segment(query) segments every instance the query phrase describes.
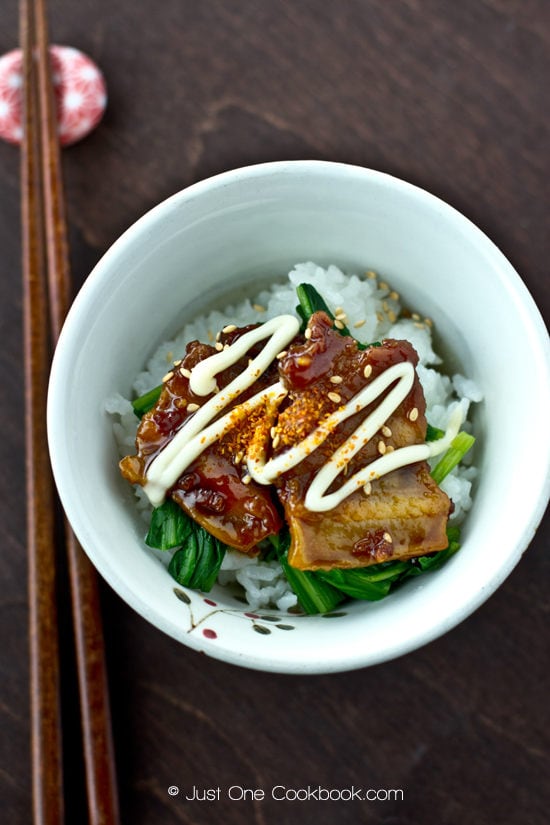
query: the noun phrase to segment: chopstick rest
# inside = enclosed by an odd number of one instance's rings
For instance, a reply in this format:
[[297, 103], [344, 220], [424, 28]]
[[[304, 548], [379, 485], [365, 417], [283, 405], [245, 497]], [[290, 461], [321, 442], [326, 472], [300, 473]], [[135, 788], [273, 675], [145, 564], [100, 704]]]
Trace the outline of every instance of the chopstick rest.
[[[92, 131], [102, 119], [107, 103], [107, 91], [104, 77], [100, 69], [89, 57], [79, 50], [66, 46], [52, 45], [49, 50], [52, 67], [53, 85], [57, 108], [57, 118], [59, 139], [62, 146], [68, 146], [82, 139]], [[15, 49], [0, 57], [0, 138], [15, 144], [21, 144], [23, 131], [22, 122], [22, 84], [23, 58], [21, 49]]]

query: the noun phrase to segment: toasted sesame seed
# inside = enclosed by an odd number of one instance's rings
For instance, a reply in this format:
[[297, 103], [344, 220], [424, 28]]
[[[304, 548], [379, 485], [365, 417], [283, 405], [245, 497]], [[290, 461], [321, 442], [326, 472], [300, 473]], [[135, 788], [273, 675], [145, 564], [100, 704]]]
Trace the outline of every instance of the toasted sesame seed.
[[376, 279], [377, 275], [375, 271], [370, 270], [366, 272], [366, 277], [369, 279]]
[[312, 335], [312, 330], [309, 328], [307, 328], [304, 333], [305, 337], [307, 340], [311, 339]]
[[427, 326], [432, 327], [433, 327], [433, 323], [432, 319], [427, 317], [427, 318], [424, 319], [424, 322]]
[[191, 372], [189, 369], [185, 368], [181, 368], [180, 370], [180, 374], [184, 377], [189, 379], [191, 376]]
[[387, 532], [386, 531], [383, 535], [383, 539], [388, 543], [392, 543], [393, 541], [391, 535]]
[[363, 492], [367, 495], [371, 494], [372, 488], [371, 484], [372, 483], [368, 482], [363, 486]]
[[252, 307], [255, 311], [260, 312], [264, 312], [266, 311], [266, 307], [263, 306], [255, 303], [256, 304], [252, 304]]
[[246, 485], [250, 484], [250, 483], [252, 479], [250, 475], [250, 474], [247, 473], [242, 479], [242, 483]]
[[388, 284], [386, 282], [382, 281], [380, 281], [379, 284], [379, 289], [384, 290], [388, 290], [389, 288]]
[[415, 312], [416, 313], [412, 313], [411, 318], [415, 321], [420, 321], [420, 316], [419, 314]]
[[221, 336], [221, 331], [219, 331], [216, 333], [215, 340], [218, 341], [219, 341]]
[[382, 303], [383, 310], [387, 313], [389, 310], [389, 305], [387, 300], [384, 300]]
[[353, 327], [357, 329], [358, 328], [362, 327], [366, 322], [366, 320], [364, 319], [362, 319], [357, 322], [353, 324]]
[[336, 311], [335, 314], [335, 319], [338, 320], [343, 321], [347, 320], [347, 314], [343, 311]]
[[391, 445], [387, 445], [386, 449], [386, 453], [389, 453], [393, 452], [395, 448]]
[[342, 399], [341, 400], [341, 396], [338, 393], [334, 392], [329, 392], [327, 395], [329, 399], [335, 403], [340, 403]]
[[236, 330], [237, 326], [234, 324], [230, 324], [225, 326], [222, 330], [224, 334], [232, 332]]
[[173, 371], [169, 371], [162, 379], [162, 383], [164, 383], [168, 381], [174, 376], [174, 372]]
[[391, 428], [386, 425], [384, 425], [381, 429], [382, 434], [386, 437], [390, 437], [392, 436], [392, 432]]
[[182, 359], [177, 360], [173, 361], [173, 366], [178, 367], [181, 365], [182, 361]]
[[391, 323], [395, 323], [397, 319], [396, 313], [392, 310], [389, 310], [388, 313], [388, 319]]
[[220, 341], [217, 341], [215, 345], [215, 349], [218, 351], [222, 351], [224, 347], [223, 346]]
[[396, 301], [399, 300], [399, 293], [396, 291], [391, 291], [389, 295], [389, 298]]
[[188, 412], [195, 412], [199, 409], [199, 405], [195, 403], [189, 403], [187, 407]]
[[333, 375], [329, 379], [331, 383], [336, 384], [340, 384], [343, 382], [343, 378], [341, 376], [337, 375]]
[[339, 306], [337, 306], [334, 311], [335, 316], [337, 316], [339, 314], [345, 314], [345, 311], [343, 307]]
[[276, 358], [280, 360], [284, 358], [286, 356], [287, 352], [285, 349], [277, 354]]
[[334, 325], [337, 329], [341, 330], [343, 329], [345, 325], [344, 324], [341, 320], [337, 319], [334, 321]]
[[409, 420], [413, 422], [417, 420], [419, 413], [418, 409], [414, 406], [410, 411], [408, 415]]
[[365, 378], [369, 378], [372, 373], [372, 367], [369, 363], [364, 367], [363, 374]]
[[386, 451], [386, 445], [384, 441], [380, 440], [378, 443], [377, 447], [378, 451], [381, 455], [384, 455]]
[[230, 345], [226, 343], [226, 344], [223, 345], [223, 351], [228, 350]]
[[187, 400], [184, 398], [180, 398], [176, 399], [175, 404], [178, 408], [185, 408], [187, 405]]
[[416, 322], [415, 321], [414, 326], [419, 329], [424, 329], [425, 327], [425, 325], [421, 322]]
[[278, 433], [273, 439], [272, 444], [272, 448], [275, 449], [276, 449], [280, 442], [280, 436]]
[[310, 366], [312, 358], [308, 355], [298, 356], [296, 364], [301, 367], [306, 367]]

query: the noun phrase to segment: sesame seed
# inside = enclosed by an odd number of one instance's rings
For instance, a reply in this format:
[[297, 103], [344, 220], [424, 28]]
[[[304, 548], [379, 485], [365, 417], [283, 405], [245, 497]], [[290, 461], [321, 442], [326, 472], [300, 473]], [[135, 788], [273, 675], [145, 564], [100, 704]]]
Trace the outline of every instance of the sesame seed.
[[365, 378], [369, 378], [372, 373], [372, 367], [369, 363], [364, 367], [363, 374]]
[[214, 341], [214, 335], [211, 329], [208, 329], [207, 332], [207, 336], [209, 341], [212, 342]]
[[386, 445], [384, 441], [380, 440], [378, 443], [377, 447], [378, 451], [383, 456], [386, 452]]
[[334, 375], [329, 378], [330, 382], [334, 384], [338, 384], [342, 383], [343, 379], [340, 375]]
[[342, 321], [338, 319], [337, 318], [334, 322], [334, 325], [337, 329], [342, 330], [344, 327], [344, 325]]
[[369, 495], [371, 493], [372, 489], [371, 483], [369, 482], [367, 482], [363, 487], [363, 493], [364, 491], [365, 495]]
[[366, 277], [369, 279], [376, 279], [377, 275], [375, 271], [370, 270], [366, 272]]
[[284, 358], [286, 356], [287, 352], [285, 349], [277, 354], [276, 358], [280, 360]]
[[166, 355], [166, 361], [169, 362], [173, 359], [173, 355], [174, 355], [172, 351], [169, 351]]
[[414, 406], [410, 411], [408, 415], [409, 420], [413, 422], [417, 420], [419, 413], [418, 409]]
[[341, 311], [336, 311], [335, 314], [335, 319], [337, 320], [344, 321], [347, 319], [347, 315], [343, 310]]
[[420, 316], [419, 314], [415, 312], [414, 314], [413, 312], [411, 316], [414, 321], [420, 321]]
[[181, 368], [180, 371], [181, 375], [184, 377], [189, 379], [191, 376], [191, 372], [189, 369], [185, 368]]
[[432, 319], [427, 317], [427, 318], [424, 319], [424, 322], [427, 326], [432, 327], [433, 327], [433, 323]]
[[243, 451], [239, 451], [235, 457], [234, 459], [234, 463], [236, 464], [240, 464], [242, 461], [244, 457], [244, 453]]
[[356, 328], [356, 329], [361, 327], [366, 323], [366, 319], [362, 319], [352, 325]]
[[297, 357], [297, 365], [301, 367], [306, 367], [310, 366], [312, 360], [310, 356], [306, 355], [302, 356]]
[[392, 543], [393, 540], [392, 539], [391, 535], [387, 532], [386, 531], [383, 535], [383, 539], [388, 543]]
[[189, 403], [187, 407], [188, 412], [195, 412], [199, 409], [199, 405], [195, 403]]
[[424, 324], [421, 322], [415, 322], [414, 325], [415, 327], [420, 329], [424, 329]]
[[162, 379], [162, 383], [164, 383], [170, 380], [174, 375], [173, 371], [169, 371]]
[[247, 473], [242, 479], [242, 483], [246, 485], [250, 484], [250, 483], [252, 479], [250, 475], [250, 474]]
[[393, 452], [395, 448], [391, 445], [387, 445], [386, 449], [386, 453], [389, 453]]
[[392, 432], [391, 428], [386, 425], [384, 425], [381, 429], [382, 434], [386, 437], [390, 437], [392, 436]]
[[388, 284], [386, 282], [380, 281], [379, 284], [379, 288], [382, 290], [388, 290], [389, 288]]
[[388, 319], [391, 323], [395, 323], [397, 319], [396, 313], [394, 311], [390, 310], [388, 313]]
[[226, 344], [223, 345], [223, 351], [228, 350], [230, 345], [226, 343]]
[[223, 344], [222, 346], [221, 342], [217, 341], [215, 345], [215, 349], [219, 352], [223, 350]]
[[221, 336], [221, 331], [219, 331], [216, 333], [215, 340], [218, 341], [219, 341]]
[[382, 303], [383, 310], [387, 313], [389, 310], [389, 305], [386, 299]]
[[266, 311], [266, 307], [256, 303], [252, 305], [252, 307], [253, 309], [258, 312], [264, 312]]
[[277, 434], [273, 440], [272, 443], [272, 448], [275, 449], [276, 449], [280, 442], [280, 435]]
[[306, 339], [308, 340], [311, 339], [312, 335], [312, 331], [309, 327], [305, 332], [304, 334]]
[[399, 293], [396, 291], [391, 291], [389, 295], [389, 298], [396, 301], [399, 300]]
[[383, 315], [382, 313], [378, 311], [376, 314], [377, 318], [378, 321], [381, 322], [383, 321]]
[[182, 361], [182, 359], [177, 360], [173, 361], [173, 366], [178, 367], [181, 365]]
[[234, 324], [230, 324], [221, 329], [224, 334], [232, 332], [236, 330], [237, 326]]
[[175, 403], [178, 408], [185, 408], [187, 405], [187, 400], [184, 398], [180, 398], [176, 399]]
[[341, 400], [341, 396], [338, 393], [334, 392], [329, 392], [327, 395], [329, 399], [335, 403], [340, 403], [342, 399]]

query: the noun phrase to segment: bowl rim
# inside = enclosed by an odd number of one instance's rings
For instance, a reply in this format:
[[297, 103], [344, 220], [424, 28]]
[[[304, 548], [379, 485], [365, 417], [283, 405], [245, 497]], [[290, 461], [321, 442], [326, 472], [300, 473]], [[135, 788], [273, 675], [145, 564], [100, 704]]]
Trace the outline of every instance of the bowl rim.
[[[366, 167], [330, 161], [308, 160], [292, 160], [254, 164], [223, 172], [190, 185], [171, 195], [147, 211], [127, 228], [104, 253], [87, 278], [70, 308], [55, 351], [50, 376], [47, 411], [48, 439], [52, 469], [61, 500], [77, 536], [82, 535], [77, 508], [72, 506], [72, 491], [65, 482], [62, 464], [57, 455], [56, 446], [58, 435], [56, 425], [57, 412], [63, 400], [63, 378], [68, 364], [71, 347], [89, 300], [112, 275], [112, 264], [138, 239], [151, 230], [181, 204], [241, 181], [273, 175], [295, 175], [299, 173], [316, 176], [336, 174], [341, 178], [360, 178], [384, 184], [421, 200], [444, 213], [465, 230], [497, 266], [502, 285], [512, 292], [525, 311], [537, 342], [541, 365], [550, 384], [550, 346], [545, 324], [538, 308], [522, 279], [505, 256], [480, 228], [450, 204], [424, 189], [390, 174]], [[257, 670], [286, 673], [317, 674], [353, 670], [387, 661], [417, 649], [449, 631], [474, 612], [498, 588], [511, 572], [527, 548], [544, 514], [550, 494], [550, 440], [546, 439], [546, 478], [519, 539], [493, 575], [450, 616], [441, 617], [412, 640], [408, 639], [374, 655], [369, 651], [358, 651], [356, 656], [314, 663], [264, 658], [249, 653], [235, 654], [219, 645], [208, 644], [206, 640], [184, 635], [172, 621], [143, 601], [117, 572], [95, 554], [93, 547], [86, 547], [85, 551], [98, 571], [125, 602], [159, 629], [187, 646], [220, 660]]]

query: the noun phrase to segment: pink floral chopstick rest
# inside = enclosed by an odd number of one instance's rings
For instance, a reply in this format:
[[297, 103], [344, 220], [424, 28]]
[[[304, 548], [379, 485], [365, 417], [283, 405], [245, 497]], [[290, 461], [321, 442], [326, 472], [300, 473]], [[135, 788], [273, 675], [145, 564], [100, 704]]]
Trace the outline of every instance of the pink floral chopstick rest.
[[[107, 96], [105, 80], [97, 65], [82, 52], [71, 47], [54, 45], [50, 47], [53, 75], [53, 84], [57, 107], [58, 128], [61, 145], [68, 146], [80, 140], [90, 133], [99, 123], [106, 108]], [[11, 143], [17, 144], [21, 143], [23, 133], [22, 124], [22, 51], [17, 49], [0, 56], [0, 137]]]

